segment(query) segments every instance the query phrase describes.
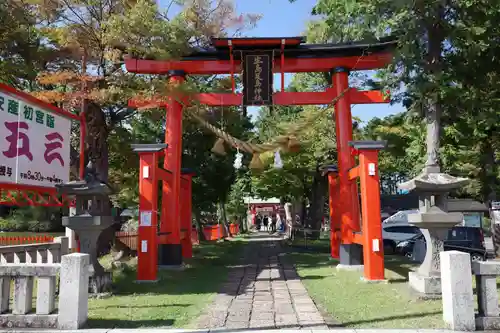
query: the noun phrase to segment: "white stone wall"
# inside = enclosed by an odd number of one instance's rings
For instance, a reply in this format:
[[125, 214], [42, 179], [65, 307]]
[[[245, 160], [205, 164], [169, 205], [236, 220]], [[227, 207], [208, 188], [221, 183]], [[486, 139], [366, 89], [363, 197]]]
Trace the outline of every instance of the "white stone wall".
[[[66, 254], [61, 257], [61, 263], [0, 263], [0, 327], [17, 328], [54, 328], [74, 330], [83, 327], [87, 321], [88, 311], [88, 291], [90, 258], [88, 254], [73, 253], [75, 254]], [[56, 280], [58, 275], [60, 276], [59, 285], [59, 312], [55, 314]], [[32, 309], [33, 295], [36, 296], [36, 311], [34, 314]], [[36, 295], [33, 294], [35, 279], [37, 284], [37, 290]], [[11, 294], [13, 295], [12, 307], [9, 306]]]

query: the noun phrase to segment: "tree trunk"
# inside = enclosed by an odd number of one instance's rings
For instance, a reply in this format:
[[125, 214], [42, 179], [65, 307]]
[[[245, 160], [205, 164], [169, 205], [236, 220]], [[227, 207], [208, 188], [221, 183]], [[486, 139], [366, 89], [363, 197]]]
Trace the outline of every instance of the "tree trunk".
[[79, 179], [80, 161], [80, 155], [78, 151], [72, 146], [70, 146], [70, 178], [73, 179]]
[[245, 223], [247, 221], [246, 217], [242, 216], [238, 216], [236, 222], [238, 223], [239, 227], [241, 233], [245, 233], [246, 232], [246, 228]]
[[328, 188], [326, 181], [326, 177], [322, 176], [318, 168], [314, 177], [312, 192], [311, 197], [311, 203], [309, 207], [309, 223], [314, 230], [320, 230], [323, 221], [324, 215], [325, 200]]
[[109, 153], [108, 148], [108, 137], [109, 133], [105, 115], [101, 108], [96, 103], [89, 103], [85, 113], [85, 117], [87, 128], [86, 142], [88, 159], [93, 162], [100, 180], [107, 183], [108, 179], [109, 170], [108, 157]]
[[494, 137], [497, 129], [493, 128], [487, 132], [488, 137], [480, 142], [481, 164], [481, 168], [480, 177], [482, 185], [482, 198], [489, 208], [489, 213], [491, 221], [491, 228], [493, 244], [496, 257], [500, 256], [500, 211], [494, 211], [492, 208], [492, 202], [497, 200], [496, 190], [498, 185], [498, 180], [497, 176], [499, 171], [497, 163], [495, 162]]
[[293, 207], [292, 203], [288, 202], [284, 204], [285, 214], [285, 223], [288, 224], [292, 224], [292, 223], [294, 216]]
[[[293, 212], [292, 220], [292, 224], [301, 223], [302, 223], [302, 215], [303, 217], [305, 203], [303, 199], [301, 198], [293, 202], [292, 207], [292, 214]], [[298, 216], [298, 220], [297, 222], [297, 218]]]
[[440, 171], [439, 160], [440, 134], [440, 125], [441, 107], [438, 100], [433, 99], [429, 101], [426, 118], [426, 123], [427, 131], [426, 136], [427, 154], [427, 158], [425, 168], [426, 173], [436, 173]]
[[439, 94], [439, 80], [442, 70], [442, 61], [441, 57], [444, 34], [442, 23], [444, 19], [444, 4], [438, 3], [435, 10], [436, 15], [430, 18], [431, 22], [427, 26], [428, 48], [426, 69], [432, 82], [428, 82], [430, 89], [424, 92], [428, 97], [426, 103], [426, 125], [427, 129], [426, 138], [426, 143], [427, 157], [425, 165], [425, 173], [435, 173], [440, 172], [439, 159], [440, 137], [440, 123], [442, 111], [441, 100]]
[[222, 222], [225, 232], [225, 234], [229, 237], [231, 237], [230, 229], [228, 226], [228, 222], [226, 212], [225, 203], [222, 201], [220, 201], [218, 205], [219, 220], [220, 221]]
[[123, 259], [125, 259], [131, 256], [133, 252], [128, 246], [115, 237], [115, 240], [112, 247], [113, 251], [116, 252], [116, 255], [112, 257], [114, 261], [119, 261]]
[[307, 197], [305, 196], [304, 196], [301, 201], [299, 213], [300, 215], [300, 223], [302, 226], [306, 226], [305, 225], [307, 214], [308, 213], [306, 201]]
[[203, 231], [203, 225], [201, 221], [201, 219], [200, 212], [196, 209], [194, 209], [195, 220], [197, 228], [198, 237], [199, 241], [206, 241], [205, 235]]
[[290, 205], [290, 210], [291, 220], [289, 221], [290, 225], [288, 226], [287, 227], [287, 231], [289, 239], [293, 241], [293, 240], [295, 236], [296, 229], [299, 228], [302, 223], [303, 218], [303, 214], [305, 202], [302, 198], [298, 199], [295, 199]]
[[[108, 159], [109, 155], [108, 146], [108, 139], [109, 131], [106, 121], [106, 117], [100, 106], [95, 103], [91, 102], [87, 106], [84, 114], [87, 127], [86, 143], [88, 159], [92, 162], [96, 170], [97, 175], [100, 181], [108, 183], [109, 166]], [[115, 232], [117, 229], [117, 225], [115, 224], [103, 231], [98, 241], [98, 253], [108, 253], [115, 241]], [[109, 201], [108, 206], [104, 214], [108, 214], [111, 215], [111, 202]]]
[[325, 199], [327, 192], [326, 179], [317, 168], [313, 181], [311, 194], [311, 198], [307, 221], [307, 223], [313, 231], [313, 238], [319, 238], [322, 222], [324, 217], [324, 213]]

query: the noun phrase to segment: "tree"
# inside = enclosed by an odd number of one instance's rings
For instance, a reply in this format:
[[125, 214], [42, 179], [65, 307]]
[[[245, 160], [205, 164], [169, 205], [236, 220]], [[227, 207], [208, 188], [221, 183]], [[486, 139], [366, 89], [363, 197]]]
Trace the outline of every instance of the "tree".
[[[135, 161], [128, 146], [134, 138], [129, 128], [136, 111], [127, 107], [128, 99], [146, 93], [167, 95], [170, 91], [164, 77], [139, 76], [123, 71], [123, 59], [129, 54], [138, 57], [151, 57], [165, 59], [177, 58], [188, 52], [194, 47], [206, 46], [210, 36], [225, 36], [232, 26], [236, 32], [254, 19], [252, 15], [240, 16], [235, 27], [235, 10], [230, 1], [207, 1], [203, 0], [176, 2], [184, 6], [179, 14], [171, 18], [168, 13], [161, 13], [155, 2], [147, 0], [113, 0], [109, 1], [71, 0], [48, 0], [34, 10], [48, 10], [54, 19], [48, 25], [35, 27], [44, 40], [43, 45], [57, 54], [46, 65], [47, 71], [39, 75], [38, 81], [46, 89], [33, 93], [38, 97], [81, 114], [87, 122], [86, 153], [87, 160], [93, 160], [102, 181], [112, 180], [115, 184], [137, 185], [133, 172], [121, 172], [123, 165]], [[135, 193], [127, 189], [121, 189], [114, 199], [118, 201], [133, 202]], [[73, 149], [72, 157], [78, 156]]]
[[[302, 130], [298, 138], [301, 146], [299, 152], [280, 152], [284, 164], [282, 169], [269, 168], [253, 177], [253, 189], [261, 197], [280, 197], [283, 201], [293, 203], [294, 211], [301, 211], [305, 214], [305, 207], [309, 202], [310, 208], [307, 215], [301, 214], [312, 227], [319, 230], [324, 214], [325, 199], [327, 192], [325, 177], [321, 175], [320, 167], [326, 164], [334, 163], [336, 150], [334, 133], [329, 116], [331, 109], [326, 111], [314, 106], [305, 107], [287, 107], [273, 108], [273, 113], [268, 110], [261, 110], [257, 124], [260, 142], [265, 142], [279, 135], [286, 135], [288, 127], [304, 118], [310, 117], [320, 111], [325, 115]], [[272, 164], [272, 157], [267, 159], [267, 164]]]
[[[492, 23], [498, 18], [498, 12], [491, 9], [488, 3], [480, 0], [467, 2], [434, 0], [413, 2], [371, 1], [353, 1], [320, 0], [314, 8], [314, 13], [325, 17], [312, 25], [320, 28], [310, 34], [335, 41], [346, 28], [339, 28], [348, 20], [347, 26], [357, 38], [391, 34], [398, 37], [399, 47], [395, 55], [395, 59], [388, 69], [380, 72], [385, 84], [393, 89], [393, 100], [402, 101], [411, 113], [423, 118], [428, 130], [426, 166], [434, 166], [438, 164], [437, 156], [445, 150], [440, 148], [440, 142], [454, 131], [445, 129], [465, 118], [470, 123], [469, 130], [473, 130], [472, 124], [482, 124], [483, 128], [476, 132], [484, 133], [486, 127], [491, 128], [496, 116], [496, 108], [487, 105], [498, 89], [492, 85], [490, 78], [495, 80], [497, 68], [486, 64], [485, 59], [490, 59], [497, 50], [496, 37], [498, 33], [496, 25]], [[482, 114], [477, 112], [478, 108], [487, 112]], [[462, 130], [467, 127], [462, 124], [458, 126]], [[406, 88], [400, 91], [401, 83]]]
[[[212, 153], [211, 149], [216, 139], [214, 134], [205, 130], [200, 124], [193, 119], [189, 119], [186, 123], [183, 139], [185, 152], [183, 156], [183, 164], [193, 169], [197, 175], [193, 180], [193, 212], [199, 225], [201, 222], [203, 213], [212, 213], [219, 212], [218, 220], [227, 225], [226, 210], [226, 205], [231, 187], [235, 180], [236, 176], [233, 165], [235, 150], [230, 148], [226, 145], [227, 156], [220, 156]], [[208, 121], [214, 125], [222, 128], [232, 135], [244, 140], [249, 136], [252, 125], [247, 117], [243, 116], [237, 108], [213, 108], [205, 116]]]
[[34, 2], [28, 2], [13, 0], [5, 0], [0, 3], [0, 21], [3, 23], [0, 27], [0, 60], [0, 81], [19, 89], [24, 89], [32, 91], [36, 88], [36, 83], [35, 79], [39, 71], [46, 69], [46, 64], [56, 56], [56, 52], [43, 43], [43, 37], [38, 27], [42, 27], [52, 23], [53, 18], [51, 9], [44, 10]]
[[244, 201], [244, 197], [250, 197], [252, 193], [251, 180], [251, 175], [249, 170], [244, 170], [237, 172], [235, 182], [231, 186], [231, 188], [228, 197], [227, 209], [230, 219], [238, 222], [242, 231], [246, 231], [247, 225], [247, 221], [246, 217], [248, 208]]
[[425, 126], [419, 121], [414, 121], [405, 113], [388, 116], [383, 119], [375, 118], [369, 121], [361, 130], [363, 139], [370, 140], [384, 140], [388, 142], [388, 147], [379, 153], [379, 163], [382, 193], [389, 194], [396, 194], [398, 191], [397, 184], [406, 181], [415, 176], [421, 171], [425, 163], [425, 135]]

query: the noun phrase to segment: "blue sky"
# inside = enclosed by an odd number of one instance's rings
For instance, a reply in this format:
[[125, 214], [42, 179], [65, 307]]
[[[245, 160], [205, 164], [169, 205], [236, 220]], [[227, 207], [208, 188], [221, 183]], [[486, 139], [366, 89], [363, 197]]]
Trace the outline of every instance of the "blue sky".
[[[292, 4], [287, 0], [235, 0], [237, 12], [244, 13], [257, 13], [262, 15], [261, 20], [257, 23], [257, 27], [244, 33], [250, 37], [280, 37], [299, 36], [304, 35], [307, 22], [313, 18], [310, 13], [317, 0], [298, 0]], [[392, 105], [386, 104], [374, 104], [370, 105], [352, 105], [352, 115], [359, 118], [364, 122], [369, 120], [374, 117], [382, 118], [388, 115], [404, 111], [403, 107], [399, 104]], [[249, 114], [253, 117], [258, 114], [258, 108], [253, 107], [249, 109]], [[279, 75], [275, 75], [275, 88], [280, 87], [280, 80]], [[285, 79], [285, 85], [291, 81], [292, 74], [286, 74]], [[161, 7], [171, 0], [159, 0]]]

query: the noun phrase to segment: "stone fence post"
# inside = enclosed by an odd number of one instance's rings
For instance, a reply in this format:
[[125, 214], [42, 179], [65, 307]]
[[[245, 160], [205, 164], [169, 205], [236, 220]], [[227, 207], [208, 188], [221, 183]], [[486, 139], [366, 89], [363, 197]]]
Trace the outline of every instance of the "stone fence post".
[[478, 307], [478, 314], [476, 317], [476, 328], [482, 330], [500, 330], [500, 317], [499, 300], [497, 288], [497, 277], [500, 276], [500, 262], [496, 261], [487, 261], [485, 262], [474, 262], [472, 265], [473, 272], [476, 277], [476, 284]]
[[68, 330], [73, 330], [81, 328], [86, 324], [88, 318], [89, 278], [89, 272], [90, 258], [89, 254], [75, 253], [63, 256], [61, 261], [59, 302], [58, 325], [59, 329]]
[[443, 303], [443, 319], [448, 328], [458, 331], [474, 331], [476, 327], [475, 322], [474, 303], [472, 283], [471, 264], [470, 254], [457, 251], [445, 251], [440, 253], [441, 273], [442, 305]]
[[56, 237], [53, 242], [55, 243], [59, 243], [60, 245], [60, 257], [70, 253], [69, 248], [69, 238], [66, 236], [59, 236], [61, 237]]

